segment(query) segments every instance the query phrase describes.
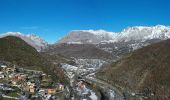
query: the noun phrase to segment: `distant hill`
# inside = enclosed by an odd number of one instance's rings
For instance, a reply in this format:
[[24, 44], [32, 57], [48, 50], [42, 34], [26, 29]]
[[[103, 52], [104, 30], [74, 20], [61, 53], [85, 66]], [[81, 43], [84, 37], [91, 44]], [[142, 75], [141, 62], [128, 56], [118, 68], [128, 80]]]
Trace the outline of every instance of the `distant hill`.
[[58, 44], [49, 46], [48, 49], [47, 48], [44, 52], [49, 54], [52, 55], [57, 55], [59, 54], [64, 56], [67, 57], [83, 58], [88, 59], [111, 59], [112, 57], [113, 56], [109, 53], [96, 47], [95, 45], [91, 44], [69, 44], [66, 43], [62, 44]]
[[30, 34], [26, 35], [20, 32], [6, 32], [8, 33], [0, 34], [0, 38], [2, 38], [8, 36], [15, 36], [20, 38], [33, 47], [38, 51], [40, 51], [47, 47], [48, 45], [48, 43], [44, 40], [38, 36], [34, 34]]
[[143, 96], [150, 97], [147, 99], [156, 100], [167, 100], [168, 97], [170, 97], [170, 38], [169, 40], [165, 40], [161, 42], [150, 45], [137, 50], [127, 55], [118, 61], [109, 65], [104, 67], [96, 74], [98, 78], [108, 82], [117, 87], [121, 90], [125, 92], [126, 91], [137, 93]]
[[72, 31], [67, 35], [64, 37], [59, 41], [57, 42], [62, 43], [66, 43], [81, 44], [94, 44], [98, 43], [97, 44], [101, 42], [102, 41], [108, 41], [113, 39], [116, 34], [112, 32], [108, 32], [104, 30], [74, 30]]
[[57, 66], [55, 66], [50, 62], [48, 61], [38, 53], [36, 49], [29, 45], [23, 40], [18, 37], [12, 36], [6, 36], [8, 37], [0, 38], [0, 60], [3, 61], [7, 61], [20, 66], [24, 68], [37, 70], [41, 70], [47, 73], [54, 75], [54, 76], [56, 80], [58, 79], [64, 80], [64, 73], [62, 69]]

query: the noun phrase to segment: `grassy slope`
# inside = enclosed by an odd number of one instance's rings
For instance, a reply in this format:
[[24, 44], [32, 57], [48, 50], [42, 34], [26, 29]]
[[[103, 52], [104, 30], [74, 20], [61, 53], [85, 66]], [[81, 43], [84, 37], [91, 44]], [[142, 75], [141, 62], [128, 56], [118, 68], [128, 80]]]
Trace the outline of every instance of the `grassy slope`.
[[170, 94], [170, 40], [168, 40], [153, 44], [135, 51], [129, 54], [125, 57], [115, 63], [113, 63], [109, 66], [104, 68], [100, 71], [97, 73], [98, 78], [102, 79], [109, 82], [114, 85], [123, 90], [121, 91], [128, 90], [134, 92], [141, 92], [149, 95], [149, 93], [153, 93], [156, 95], [154, 96], [150, 96], [150, 99], [160, 99], [167, 98]]
[[65, 77], [63, 71], [58, 66], [54, 66], [51, 62], [48, 61], [37, 52], [36, 49], [35, 49], [29, 45], [24, 41], [21, 39], [17, 37], [11, 36], [7, 36], [9, 37], [1, 38], [0, 39], [0, 60], [8, 61], [14, 64], [15, 64], [19, 65], [25, 68], [39, 70], [43, 70], [43, 71], [52, 75], [54, 79], [59, 80], [65, 82]]
[[41, 64], [43, 60], [39, 54], [34, 48], [30, 46], [24, 41], [19, 38], [10, 36], [3, 38], [0, 39], [0, 60], [10, 61], [11, 62], [16, 63], [16, 64], [21, 66], [26, 67], [33, 69], [41, 68]]

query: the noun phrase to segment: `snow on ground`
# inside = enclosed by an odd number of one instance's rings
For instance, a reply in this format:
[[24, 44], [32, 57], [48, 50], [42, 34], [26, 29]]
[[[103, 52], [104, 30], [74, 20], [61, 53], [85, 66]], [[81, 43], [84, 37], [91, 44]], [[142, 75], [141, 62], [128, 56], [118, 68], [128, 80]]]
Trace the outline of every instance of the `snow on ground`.
[[9, 96], [5, 95], [2, 95], [4, 99], [5, 98], [8, 99], [6, 98], [13, 100], [19, 100], [19, 98]]
[[76, 72], [78, 68], [78, 67], [71, 65], [63, 63], [61, 65], [63, 66], [61, 67], [67, 71]]
[[67, 72], [67, 73], [71, 74], [69, 73], [74, 74], [76, 73], [80, 75], [85, 75], [90, 74], [94, 72], [100, 68], [104, 63], [107, 63], [105, 61], [98, 59], [75, 59], [76, 65], [75, 66], [64, 63], [61, 63], [63, 70], [64, 68]]
[[91, 95], [89, 97], [93, 100], [97, 100], [97, 95], [95, 94], [96, 93], [91, 90], [90, 93], [91, 91]]
[[97, 100], [97, 96], [93, 90], [85, 86], [87, 85], [83, 84], [83, 82], [81, 81], [78, 83], [77, 84], [78, 87], [76, 89], [77, 94], [84, 100], [87, 100], [85, 99], [90, 98], [92, 100]]
[[92, 73], [99, 69], [100, 69], [101, 66], [105, 63], [106, 63], [106, 62], [100, 59], [75, 59], [75, 61], [78, 67], [78, 70], [77, 70], [80, 75], [84, 75]]
[[76, 64], [79, 64], [77, 65], [82, 66], [88, 68], [96, 68], [98, 69], [106, 62], [100, 59], [75, 59]]
[[109, 92], [110, 96], [110, 100], [115, 100], [115, 92], [113, 90], [109, 90], [110, 94]]

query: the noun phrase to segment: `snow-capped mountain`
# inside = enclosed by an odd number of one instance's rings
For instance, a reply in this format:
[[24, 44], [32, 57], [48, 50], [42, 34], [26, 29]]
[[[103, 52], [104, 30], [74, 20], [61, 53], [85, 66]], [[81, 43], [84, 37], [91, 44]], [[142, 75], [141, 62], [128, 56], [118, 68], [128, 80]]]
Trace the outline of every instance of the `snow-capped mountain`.
[[97, 44], [101, 42], [102, 41], [107, 40], [105, 41], [113, 40], [116, 35], [117, 34], [112, 33], [114, 32], [109, 32], [102, 30], [75, 30], [73, 31], [72, 31], [66, 36], [59, 41], [59, 43], [63, 43], [76, 44]]
[[33, 34], [31, 34], [25, 35], [19, 32], [6, 32], [8, 33], [1, 34], [0, 37], [1, 38], [8, 36], [14, 36], [18, 37], [22, 39], [37, 50], [37, 51], [41, 51], [43, 49], [47, 47], [48, 43], [42, 39], [40, 37]]
[[158, 26], [147, 27], [149, 26], [140, 26], [130, 27], [126, 29], [125, 29], [116, 37], [116, 41], [133, 41], [131, 40], [139, 41], [143, 41], [143, 42], [147, 40], [155, 39], [159, 39], [163, 40], [169, 38], [170, 38], [170, 26], [156, 25]]
[[163, 40], [169, 38], [170, 38], [170, 26], [157, 25], [155, 26], [140, 26], [130, 27], [125, 29], [121, 32], [115, 33], [117, 32], [110, 32], [103, 30], [76, 30], [71, 32], [65, 37], [60, 40], [59, 43], [70, 43], [74, 44], [78, 43], [79, 44], [88, 43], [92, 44], [105, 43], [111, 43], [125, 41], [123, 42], [134, 41], [143, 41], [143, 42], [147, 40], [154, 39], [159, 39]]
[[160, 41], [163, 40], [170, 38], [170, 26], [157, 25], [155, 26], [138, 26], [130, 27], [125, 29], [121, 32], [109, 32], [102, 30], [76, 30], [69, 33], [69, 34], [59, 41], [59, 45], [60, 43], [75, 44], [94, 44], [96, 47], [109, 53], [112, 54], [115, 59], [119, 58], [123, 55], [132, 51], [143, 47]]

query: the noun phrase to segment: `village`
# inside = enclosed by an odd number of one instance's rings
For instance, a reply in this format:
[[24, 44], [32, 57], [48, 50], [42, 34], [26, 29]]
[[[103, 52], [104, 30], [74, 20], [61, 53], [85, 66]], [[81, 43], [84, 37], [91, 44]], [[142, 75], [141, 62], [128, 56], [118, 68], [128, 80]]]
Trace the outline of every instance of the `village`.
[[41, 71], [31, 70], [20, 68], [19, 68], [14, 65], [11, 66], [3, 64], [0, 64], [0, 100], [22, 100], [26, 100], [30, 99], [37, 100], [57, 100], [60, 98], [64, 97], [64, 94], [63, 94], [65, 87], [63, 84], [59, 83], [55, 83], [51, 78], [51, 76]]

